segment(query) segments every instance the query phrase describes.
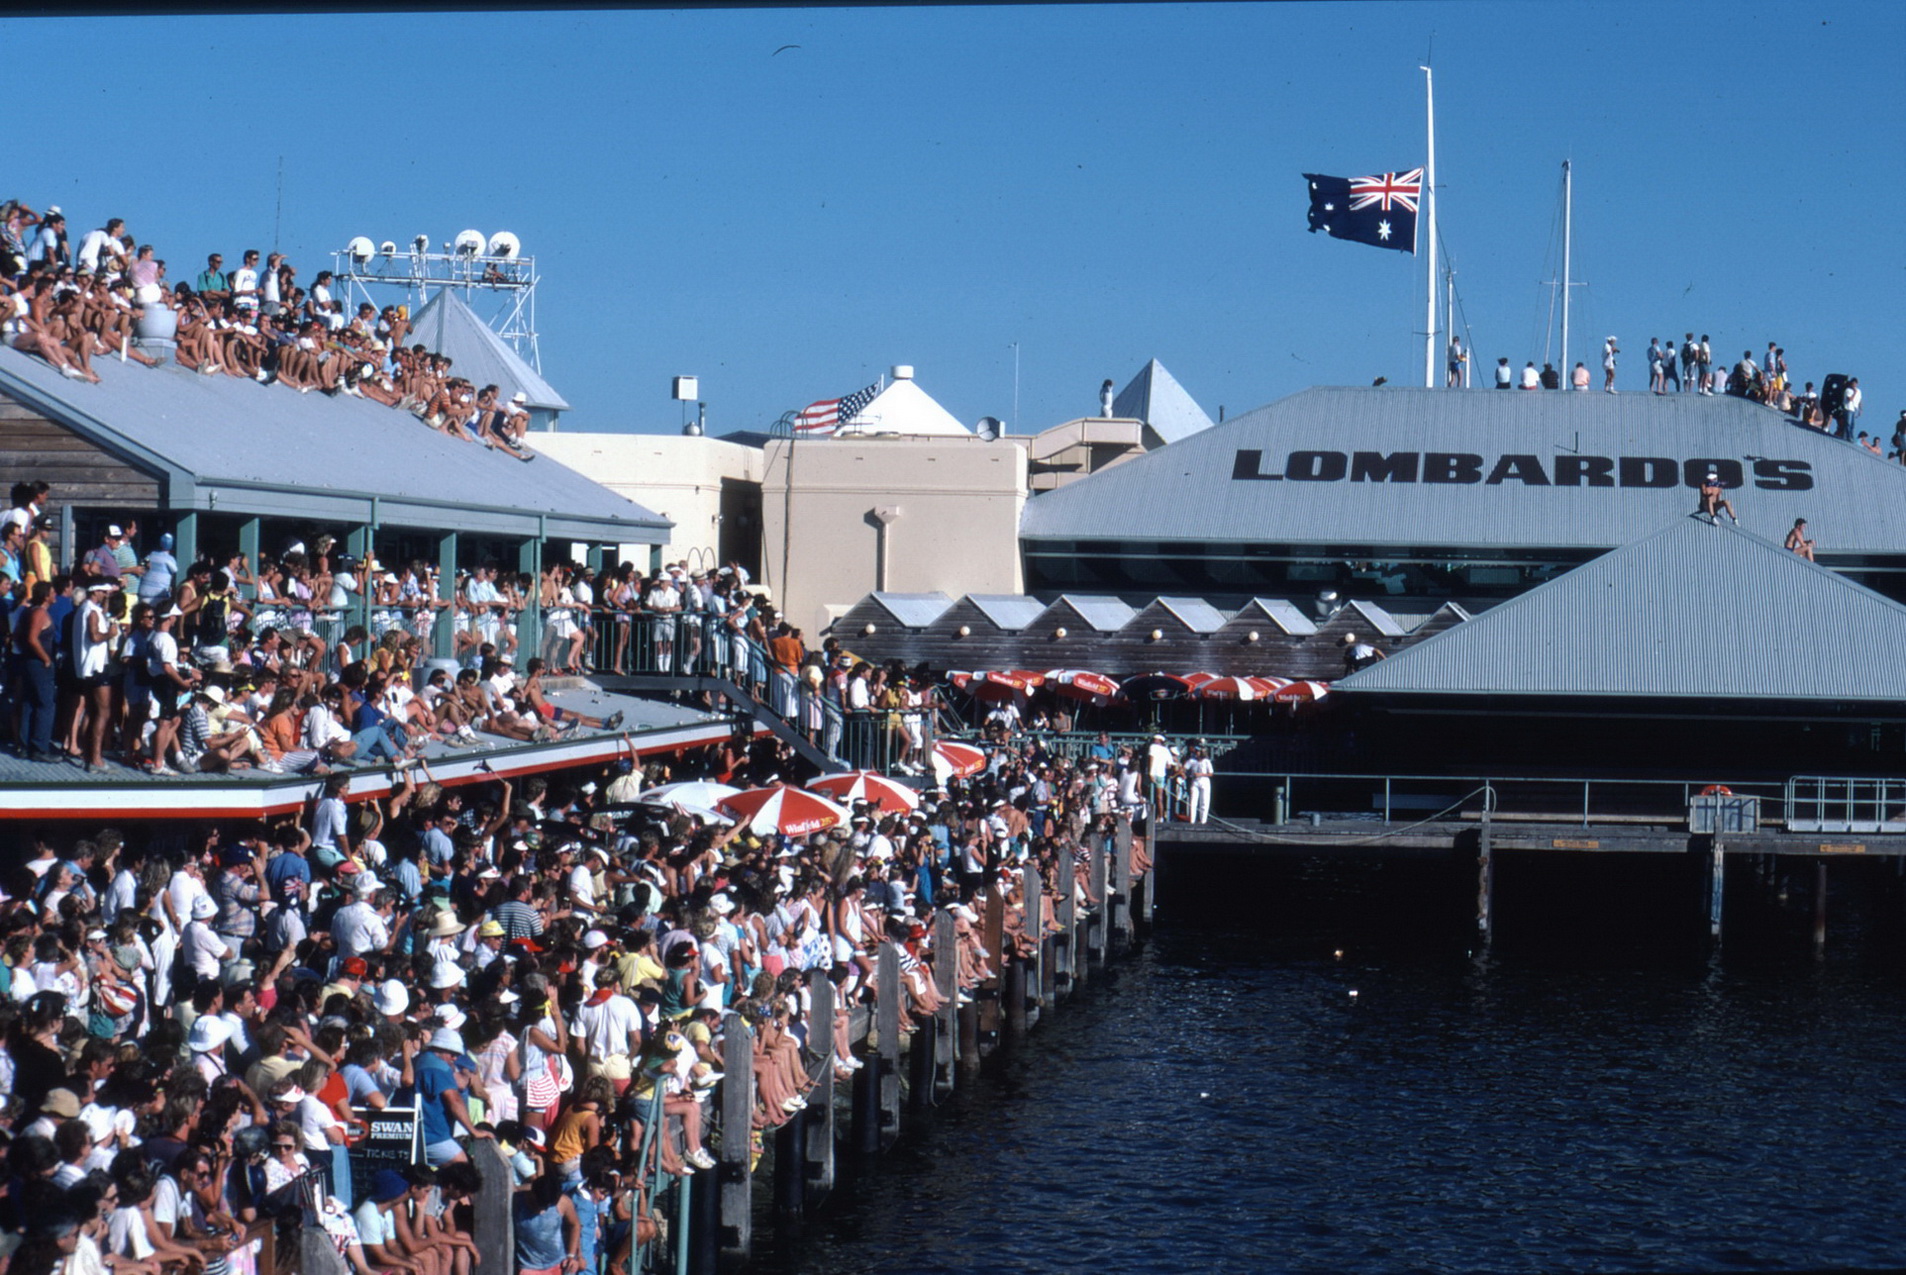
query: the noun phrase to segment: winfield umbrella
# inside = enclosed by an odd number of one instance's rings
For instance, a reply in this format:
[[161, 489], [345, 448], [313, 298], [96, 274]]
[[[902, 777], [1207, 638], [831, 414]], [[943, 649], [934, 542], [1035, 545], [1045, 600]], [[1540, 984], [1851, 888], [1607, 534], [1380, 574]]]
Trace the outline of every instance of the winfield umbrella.
[[1212, 699], [1231, 699], [1247, 701], [1263, 698], [1264, 692], [1252, 679], [1236, 677], [1215, 677], [1197, 685], [1193, 692], [1197, 697]]
[[979, 699], [1001, 701], [1029, 692], [1032, 688], [1023, 675], [1013, 672], [990, 671], [986, 672], [949, 672], [948, 679], [952, 684]]
[[1119, 695], [1119, 685], [1117, 681], [1103, 674], [1087, 670], [1061, 669], [1046, 672], [1044, 676], [1046, 685], [1057, 694], [1083, 700], [1110, 699]]
[[1330, 689], [1330, 683], [1306, 680], [1292, 682], [1274, 692], [1273, 701], [1279, 703], [1301, 703], [1319, 701], [1328, 694]]
[[806, 787], [844, 805], [863, 799], [884, 812], [901, 813], [915, 809], [919, 798], [913, 790], [874, 771], [861, 770], [826, 775], [809, 782]]
[[977, 747], [949, 740], [941, 740], [934, 743], [931, 753], [931, 760], [936, 777], [942, 782], [952, 776], [962, 777], [969, 776], [985, 769], [987, 762], [985, 753]]
[[726, 819], [718, 810], [720, 802], [741, 792], [738, 788], [710, 781], [686, 781], [656, 787], [641, 793], [638, 799], [641, 804], [665, 807], [683, 813], [709, 818]]
[[1120, 690], [1124, 697], [1133, 701], [1172, 699], [1182, 697], [1191, 688], [1188, 680], [1179, 676], [1161, 673], [1153, 673], [1132, 678], [1122, 683]]
[[801, 836], [835, 827], [848, 821], [850, 811], [819, 794], [782, 784], [744, 791], [721, 802], [720, 809], [740, 822], [749, 830], [759, 835], [779, 833], [791, 836]]
[[1273, 699], [1276, 691], [1291, 684], [1291, 679], [1272, 676], [1253, 676], [1246, 679], [1256, 690], [1259, 698], [1265, 700]]
[[1217, 679], [1218, 675], [1210, 672], [1201, 671], [1182, 675], [1189, 688], [1194, 692], [1200, 687], [1207, 683]]

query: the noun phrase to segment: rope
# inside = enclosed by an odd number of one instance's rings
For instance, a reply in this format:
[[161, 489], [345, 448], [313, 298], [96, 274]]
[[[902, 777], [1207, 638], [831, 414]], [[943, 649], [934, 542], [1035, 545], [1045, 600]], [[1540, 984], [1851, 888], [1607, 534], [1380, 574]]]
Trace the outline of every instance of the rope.
[[[1485, 811], [1494, 810], [1493, 790], [1485, 785], [1466, 794], [1447, 807], [1413, 823], [1381, 833], [1334, 843], [1345, 847], [1380, 843], [1440, 820], [1446, 815], [1461, 808], [1467, 801], [1479, 795], [1485, 796]], [[1312, 838], [1283, 836], [1255, 831], [1215, 817], [1208, 822], [1222, 827], [1250, 841], [1274, 844], [1307, 845], [1315, 843]]]

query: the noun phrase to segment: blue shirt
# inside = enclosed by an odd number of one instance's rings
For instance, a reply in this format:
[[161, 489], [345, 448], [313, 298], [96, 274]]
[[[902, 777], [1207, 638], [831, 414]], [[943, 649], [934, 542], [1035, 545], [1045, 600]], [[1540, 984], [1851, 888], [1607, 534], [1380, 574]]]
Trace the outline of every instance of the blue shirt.
[[177, 575], [178, 565], [173, 554], [165, 550], [156, 550], [147, 556], [146, 571], [139, 584], [138, 593], [140, 600], [150, 603], [171, 592]]
[[419, 1055], [414, 1065], [415, 1086], [422, 1119], [423, 1140], [427, 1146], [454, 1138], [458, 1128], [447, 1111], [443, 1098], [444, 1093], [454, 1090], [461, 1094], [463, 1088], [458, 1084], [452, 1063], [435, 1050], [426, 1050]]
[[274, 901], [283, 904], [289, 900], [284, 886], [287, 881], [298, 880], [306, 887], [306, 898], [312, 878], [309, 865], [302, 855], [286, 851], [280, 853], [267, 862], [265, 876]]
[[423, 847], [432, 864], [438, 867], [447, 868], [451, 862], [454, 854], [454, 840], [439, 827], [433, 826], [425, 831], [422, 838]]

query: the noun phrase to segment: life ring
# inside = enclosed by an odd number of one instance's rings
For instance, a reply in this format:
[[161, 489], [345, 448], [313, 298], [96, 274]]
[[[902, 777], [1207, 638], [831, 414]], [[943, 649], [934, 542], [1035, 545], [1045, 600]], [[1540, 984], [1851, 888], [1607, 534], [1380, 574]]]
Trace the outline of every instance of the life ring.
[[1734, 795], [1731, 789], [1724, 785], [1710, 785], [1700, 790], [1699, 796], [1730, 796]]

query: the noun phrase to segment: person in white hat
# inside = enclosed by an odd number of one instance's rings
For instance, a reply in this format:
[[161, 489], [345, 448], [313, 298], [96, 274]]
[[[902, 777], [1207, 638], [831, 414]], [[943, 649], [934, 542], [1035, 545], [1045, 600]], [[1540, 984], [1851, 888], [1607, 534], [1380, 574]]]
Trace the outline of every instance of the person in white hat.
[[468, 1159], [456, 1138], [460, 1128], [473, 1137], [486, 1138], [493, 1135], [478, 1130], [470, 1117], [465, 1100], [475, 1073], [474, 1061], [468, 1057], [461, 1033], [446, 1026], [435, 1029], [414, 1065], [415, 1086], [421, 1115], [426, 1162], [435, 1167]]
[[238, 954], [213, 929], [210, 923], [217, 915], [217, 905], [208, 895], [198, 894], [192, 898], [190, 918], [181, 935], [181, 947], [187, 966], [198, 980], [218, 980], [222, 962], [232, 959]]
[[233, 1035], [232, 1025], [219, 1015], [203, 1014], [195, 1021], [188, 1035], [187, 1044], [193, 1055], [193, 1067], [211, 1084], [226, 1074], [228, 1070], [223, 1048]]

